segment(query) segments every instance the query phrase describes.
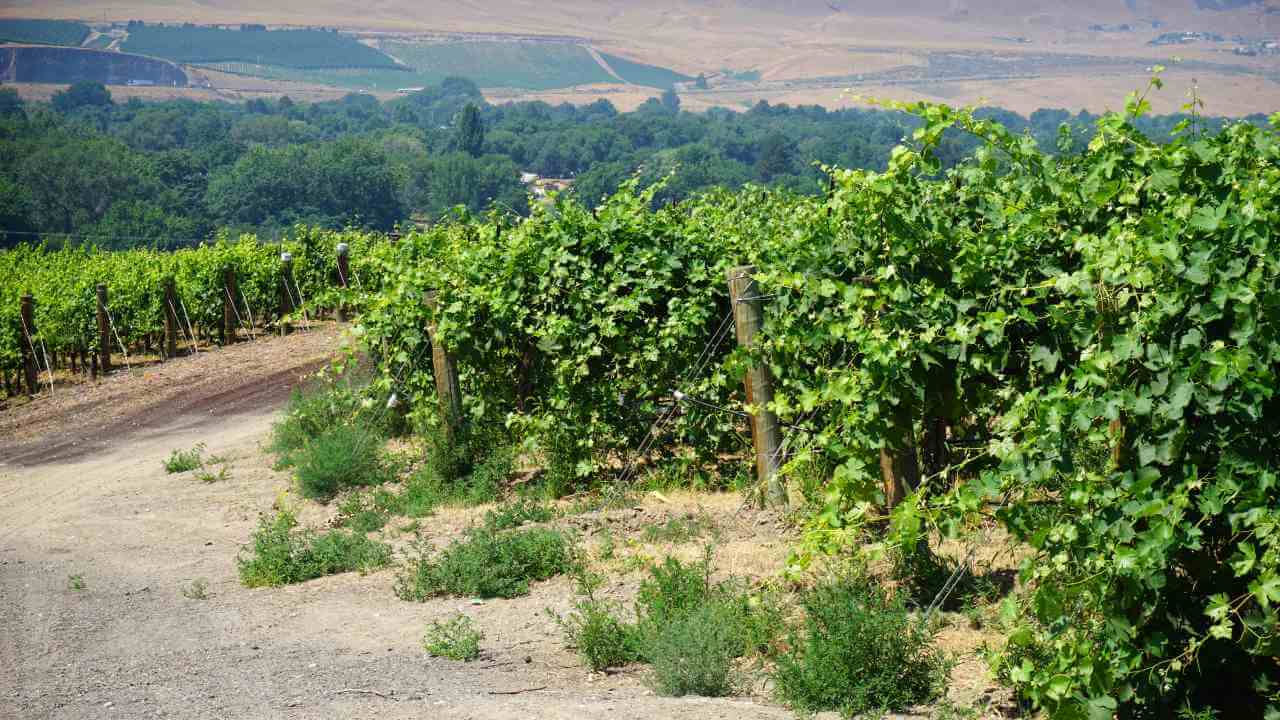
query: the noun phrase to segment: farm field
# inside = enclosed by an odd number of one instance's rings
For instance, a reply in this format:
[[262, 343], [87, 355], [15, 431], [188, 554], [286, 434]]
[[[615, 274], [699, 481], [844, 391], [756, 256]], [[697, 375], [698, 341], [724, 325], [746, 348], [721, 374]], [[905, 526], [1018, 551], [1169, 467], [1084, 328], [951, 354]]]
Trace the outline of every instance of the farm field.
[[[1025, 114], [1047, 106], [1102, 113], [1115, 93], [1099, 91], [1093, 84], [1124, 73], [1138, 79], [1151, 64], [1169, 65], [1185, 89], [1194, 77], [1223, 114], [1269, 113], [1280, 106], [1280, 57], [1234, 55], [1235, 37], [1259, 39], [1280, 35], [1280, 16], [1257, 2], [1220, 10], [1197, 9], [1195, 3], [1091, 3], [1070, 6], [1039, 0], [1010, 12], [1007, 4], [988, 0], [957, 5], [939, 0], [924, 0], [910, 4], [801, 1], [778, 6], [744, 2], [717, 5], [678, 0], [655, 3], [592, 3], [579, 0], [536, 8], [527, 3], [507, 2], [483, 8], [468, 4], [431, 5], [429, 11], [399, 1], [356, 10], [333, 2], [266, 8], [245, 3], [137, 2], [124, 14], [109, 4], [56, 1], [0, 7], [0, 16], [61, 18], [108, 15], [119, 21], [135, 18], [164, 22], [296, 24], [301, 11], [309, 23], [355, 32], [371, 43], [404, 41], [420, 33], [454, 40], [471, 32], [477, 42], [492, 42], [494, 35], [570, 37], [589, 42], [603, 53], [692, 77], [706, 72], [713, 86], [685, 106], [694, 110], [717, 106], [741, 108], [762, 99], [770, 102], [844, 104], [840, 94], [831, 92], [830, 78], [856, 78], [849, 83], [888, 97], [976, 104], [997, 104]], [[856, 76], [930, 66], [935, 55], [957, 52], [980, 55], [987, 69], [962, 78], [934, 68], [917, 84], [877, 83]], [[542, 87], [545, 75], [539, 70], [523, 80], [529, 86], [519, 98], [563, 98], [568, 102], [590, 103], [600, 96], [593, 87], [579, 93]], [[1218, 33], [1224, 41], [1165, 46], [1148, 44], [1170, 28]], [[998, 71], [1003, 66], [1048, 55], [1049, 61], [1015, 77]], [[667, 87], [673, 78], [661, 73], [628, 80], [656, 90]], [[724, 67], [759, 72], [759, 81], [715, 77]], [[619, 88], [614, 93], [629, 108], [634, 90]], [[350, 77], [338, 77], [335, 87], [357, 87]], [[1174, 58], [1181, 58], [1189, 67], [1178, 72]]]
[[616, 82], [581, 45], [565, 43], [505, 41], [479, 41], [436, 43], [418, 43], [383, 41], [379, 45], [386, 53], [416, 70], [416, 84], [437, 84], [448, 76], [464, 76], [485, 88], [512, 88], [542, 90], [600, 83]]
[[91, 33], [89, 27], [79, 22], [56, 20], [0, 19], [0, 42], [29, 43], [77, 46]]
[[229, 30], [224, 28], [144, 25], [130, 28], [128, 36], [121, 47], [123, 51], [158, 57], [184, 63], [240, 62], [301, 68], [333, 68], [337, 67], [396, 68], [394, 60], [346, 35], [316, 30]]

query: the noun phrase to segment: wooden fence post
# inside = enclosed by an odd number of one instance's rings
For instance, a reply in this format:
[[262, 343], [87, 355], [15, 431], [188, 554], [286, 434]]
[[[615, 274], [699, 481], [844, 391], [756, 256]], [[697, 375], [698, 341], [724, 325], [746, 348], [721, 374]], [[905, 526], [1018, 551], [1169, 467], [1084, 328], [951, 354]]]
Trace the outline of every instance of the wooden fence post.
[[[349, 247], [347, 243], [338, 243], [336, 247], [337, 286], [345, 291], [348, 287], [349, 269]], [[337, 319], [338, 322], [347, 322], [348, 318], [348, 312], [345, 302], [340, 301], [336, 309]]]
[[[753, 409], [751, 423], [758, 481], [765, 487], [767, 505], [783, 508], [787, 503], [786, 489], [778, 472], [781, 465], [781, 432], [776, 414], [767, 407], [773, 401], [773, 387], [771, 373], [767, 365], [762, 363], [749, 369], [744, 381], [748, 405]], [[763, 307], [758, 286], [752, 276], [756, 271], [755, 266], [741, 266], [728, 269], [727, 276], [738, 345], [744, 348], [753, 348], [755, 338], [763, 323]]]
[[292, 329], [291, 324], [284, 318], [295, 310], [292, 294], [292, 257], [290, 253], [284, 251], [281, 255], [281, 272], [279, 294], [279, 309], [281, 318], [280, 331], [282, 335], [290, 333]]
[[238, 312], [236, 308], [234, 299], [238, 293], [236, 273], [234, 267], [226, 267], [224, 271], [223, 316], [222, 331], [222, 338], [224, 345], [236, 342], [237, 323], [236, 321]]
[[425, 298], [432, 317], [428, 325], [429, 338], [432, 345], [432, 357], [435, 382], [446, 431], [451, 442], [455, 439], [461, 427], [462, 415], [461, 393], [455, 360], [438, 334], [435, 313], [438, 306], [436, 291], [428, 291]]
[[111, 342], [110, 322], [107, 309], [107, 288], [105, 284], [100, 283], [96, 285], [97, 307], [97, 322], [99, 341], [99, 352], [101, 373], [105, 374], [110, 371], [111, 367], [110, 340]]
[[34, 304], [33, 297], [29, 294], [24, 294], [21, 298], [20, 313], [26, 344], [22, 346], [24, 374], [24, 379], [26, 383], [27, 394], [31, 396], [35, 394], [38, 380], [38, 373], [34, 340], [36, 332], [34, 321]]
[[172, 358], [176, 356], [177, 348], [178, 323], [176, 309], [176, 294], [175, 281], [173, 277], [166, 277], [163, 282], [163, 300], [164, 352], [165, 357]]

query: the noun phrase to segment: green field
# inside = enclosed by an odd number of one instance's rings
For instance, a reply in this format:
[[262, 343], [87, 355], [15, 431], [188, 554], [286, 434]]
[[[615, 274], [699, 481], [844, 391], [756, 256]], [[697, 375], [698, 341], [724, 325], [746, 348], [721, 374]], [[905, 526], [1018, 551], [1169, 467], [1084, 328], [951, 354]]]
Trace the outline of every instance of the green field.
[[431, 83], [418, 72], [383, 68], [336, 68], [306, 69], [238, 62], [199, 63], [199, 67], [218, 71], [275, 80], [293, 81], [351, 89], [392, 90], [408, 87], [420, 87]]
[[595, 61], [584, 47], [570, 43], [480, 41], [474, 42], [418, 43], [388, 41], [381, 44], [386, 53], [415, 69], [426, 84], [434, 84], [449, 76], [467, 77], [482, 87], [507, 87], [534, 90], [543, 90], [595, 83], [617, 83], [616, 79], [611, 76]]
[[629, 83], [664, 89], [671, 88], [677, 82], [693, 81], [692, 77], [664, 68], [631, 61], [620, 57], [602, 53], [605, 59], [618, 75]]
[[396, 68], [396, 63], [384, 54], [349, 37], [335, 32], [315, 30], [232, 30], [210, 27], [186, 26], [148, 26], [132, 26], [121, 50], [187, 63], [242, 62], [293, 68]]
[[72, 21], [50, 20], [32, 20], [10, 19], [0, 21], [0, 41], [9, 42], [77, 46], [89, 35], [90, 29], [84, 24]]

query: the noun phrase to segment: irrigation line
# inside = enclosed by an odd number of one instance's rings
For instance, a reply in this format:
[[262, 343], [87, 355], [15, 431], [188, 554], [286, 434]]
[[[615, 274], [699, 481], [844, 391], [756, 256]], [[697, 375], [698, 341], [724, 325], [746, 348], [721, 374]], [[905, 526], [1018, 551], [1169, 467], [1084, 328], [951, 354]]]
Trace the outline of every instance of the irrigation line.
[[120, 345], [122, 354], [123, 355], [127, 371], [131, 371], [131, 366], [128, 355], [127, 349], [115, 325], [109, 309], [104, 306], [104, 310], [108, 318], [109, 324], [116, 337], [117, 341]]
[[[50, 396], [53, 397], [54, 393], [54, 384], [51, 366], [48, 355], [46, 346], [42, 337], [41, 342], [42, 353], [45, 363], [45, 367], [48, 377]], [[30, 330], [25, 321], [25, 317], [20, 317], [30, 350], [33, 356], [37, 353]]]

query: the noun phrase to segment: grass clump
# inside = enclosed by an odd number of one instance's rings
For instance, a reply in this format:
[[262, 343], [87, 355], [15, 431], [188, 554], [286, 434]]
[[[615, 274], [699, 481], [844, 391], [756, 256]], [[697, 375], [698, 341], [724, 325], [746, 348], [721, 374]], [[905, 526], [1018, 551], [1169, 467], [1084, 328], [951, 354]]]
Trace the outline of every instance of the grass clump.
[[361, 535], [339, 530], [319, 534], [307, 529], [297, 529], [298, 523], [293, 514], [285, 509], [273, 517], [262, 516], [252, 539], [252, 545], [246, 548], [236, 561], [241, 582], [247, 587], [278, 586], [301, 582], [327, 575], [353, 571], [365, 571], [386, 565], [390, 559], [390, 548]]
[[892, 594], [864, 572], [850, 572], [824, 582], [805, 593], [801, 599], [805, 614], [803, 626], [791, 635], [788, 651], [778, 656], [774, 677], [779, 699], [799, 712], [837, 711], [847, 718], [873, 710], [900, 710], [935, 699], [944, 689], [949, 663], [933, 645], [933, 632], [922, 622], [911, 617], [901, 596]]
[[480, 653], [480, 642], [483, 638], [483, 632], [475, 627], [471, 619], [465, 615], [459, 614], [443, 622], [433, 621], [427, 629], [423, 642], [425, 650], [434, 657], [443, 657], [464, 662], [476, 659]]
[[75, 591], [81, 591], [86, 589], [87, 585], [82, 574], [69, 574], [67, 583], [68, 589]]
[[302, 496], [326, 502], [341, 490], [349, 487], [375, 485], [387, 481], [391, 475], [381, 449], [381, 439], [367, 431], [353, 426], [339, 425], [328, 430], [309, 442], [295, 455], [296, 473]]
[[527, 524], [545, 523], [554, 519], [556, 514], [552, 508], [530, 499], [518, 499], [486, 512], [483, 523], [485, 528], [496, 531], [515, 528]]
[[163, 461], [163, 466], [167, 474], [175, 474], [195, 470], [203, 467], [203, 452], [206, 446], [201, 443], [189, 450], [173, 450], [168, 458]]
[[509, 598], [527, 594], [530, 582], [546, 579], [569, 571], [572, 561], [571, 540], [561, 531], [544, 528], [536, 528], [507, 532], [496, 532], [482, 527], [471, 530], [464, 538], [453, 543], [436, 557], [430, 557], [428, 547], [421, 548], [419, 556], [408, 563], [397, 580], [396, 594], [403, 599], [420, 601], [442, 595]]

